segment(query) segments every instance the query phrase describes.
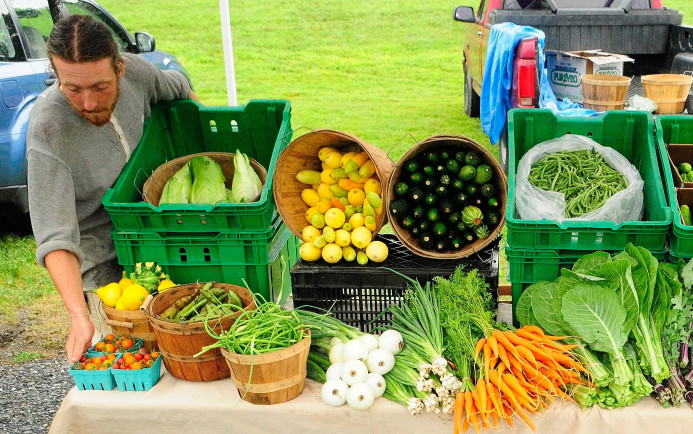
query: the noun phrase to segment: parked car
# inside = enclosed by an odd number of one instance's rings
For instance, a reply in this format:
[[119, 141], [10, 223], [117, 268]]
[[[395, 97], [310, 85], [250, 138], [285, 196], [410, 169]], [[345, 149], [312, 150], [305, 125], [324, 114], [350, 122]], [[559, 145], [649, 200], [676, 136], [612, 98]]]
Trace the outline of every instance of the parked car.
[[181, 61], [173, 55], [155, 49], [155, 39], [145, 32], [129, 33], [112, 15], [96, 2], [91, 0], [0, 0], [0, 79], [0, 204], [13, 204], [20, 213], [28, 213], [27, 184], [27, 165], [25, 155], [27, 129], [30, 111], [36, 99], [41, 92], [56, 81], [56, 76], [51, 70], [45, 43], [56, 21], [61, 17], [71, 14], [90, 15], [107, 26], [111, 30], [121, 52], [138, 53], [164, 70], [169, 69], [180, 71], [191, 81]]
[[[453, 18], [464, 23], [465, 33], [463, 66], [464, 72], [464, 110], [470, 117], [479, 117], [480, 98], [487, 47], [491, 29], [494, 24], [510, 22], [520, 25], [531, 26], [545, 32], [545, 50], [574, 51], [597, 49], [610, 53], [627, 55], [635, 60], [624, 65], [624, 75], [637, 77], [642, 75], [656, 73], [693, 73], [693, 27], [682, 25], [682, 16], [678, 11], [664, 8], [661, 0], [482, 0], [475, 14], [472, 7], [460, 6], [455, 9]], [[539, 93], [537, 69], [537, 38], [526, 38], [519, 43], [515, 51], [512, 78], [511, 95], [512, 107], [533, 108], [537, 105]], [[504, 133], [499, 142], [500, 163], [507, 169], [507, 137]]]

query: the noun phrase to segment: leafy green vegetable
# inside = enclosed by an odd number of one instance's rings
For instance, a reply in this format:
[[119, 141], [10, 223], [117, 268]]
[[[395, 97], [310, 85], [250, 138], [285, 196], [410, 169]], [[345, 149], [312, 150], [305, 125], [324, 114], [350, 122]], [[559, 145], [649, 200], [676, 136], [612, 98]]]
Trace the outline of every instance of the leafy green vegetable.
[[638, 295], [633, 282], [630, 262], [624, 259], [621, 259], [602, 265], [598, 273], [605, 278], [605, 283], [619, 295], [621, 305], [626, 309], [627, 315], [623, 325], [623, 333], [627, 336], [636, 324], [640, 313]]
[[572, 271], [579, 274], [590, 275], [596, 276], [596, 272], [601, 268], [601, 266], [612, 261], [611, 256], [607, 252], [597, 251], [593, 253], [585, 255], [578, 259], [572, 268]]
[[238, 203], [254, 201], [261, 192], [263, 185], [257, 174], [250, 164], [248, 157], [237, 149], [234, 158], [234, 174], [231, 188], [233, 201]]
[[190, 161], [190, 165], [193, 181], [190, 202], [198, 204], [210, 204], [214, 205], [219, 202], [226, 201], [226, 195], [225, 178], [221, 169], [217, 162], [206, 156], [202, 155], [194, 156]]
[[518, 322], [522, 325], [539, 325], [539, 324], [532, 311], [531, 299], [534, 291], [543, 286], [551, 283], [543, 281], [532, 284], [525, 289], [518, 300], [516, 307], [516, 315]]
[[192, 186], [192, 178], [189, 164], [186, 163], [167, 181], [163, 189], [159, 203], [160, 204], [172, 203], [173, 204], [180, 204], [189, 203]]
[[574, 288], [566, 293], [563, 297], [561, 312], [566, 322], [586, 341], [596, 350], [608, 353], [611, 357], [614, 374], [615, 382], [621, 385], [628, 384], [633, 378], [633, 374], [626, 363], [625, 358], [621, 351], [629, 335], [624, 334], [623, 325], [627, 315], [626, 309], [621, 305], [618, 295], [607, 288], [593, 285], [577, 284]]

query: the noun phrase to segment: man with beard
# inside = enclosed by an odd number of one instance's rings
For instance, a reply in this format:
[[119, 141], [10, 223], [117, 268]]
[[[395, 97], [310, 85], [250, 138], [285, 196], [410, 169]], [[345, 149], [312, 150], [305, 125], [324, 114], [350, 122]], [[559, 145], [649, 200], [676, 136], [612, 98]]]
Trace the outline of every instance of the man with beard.
[[30, 215], [37, 246], [36, 260], [47, 269], [71, 317], [71, 326], [66, 347], [69, 361], [77, 360], [91, 344], [94, 333], [95, 299], [90, 290], [120, 279], [121, 273], [110, 232], [114, 227], [101, 202], [103, 194], [113, 185], [142, 136], [144, 121], [150, 117], [150, 105], [157, 102], [191, 98], [197, 100], [184, 76], [176, 71], [163, 71], [137, 55], [118, 52], [118, 47], [107, 27], [88, 16], [74, 15], [57, 22], [47, 42], [49, 58], [59, 80], [39, 96], [31, 112], [27, 141], [28, 183]]

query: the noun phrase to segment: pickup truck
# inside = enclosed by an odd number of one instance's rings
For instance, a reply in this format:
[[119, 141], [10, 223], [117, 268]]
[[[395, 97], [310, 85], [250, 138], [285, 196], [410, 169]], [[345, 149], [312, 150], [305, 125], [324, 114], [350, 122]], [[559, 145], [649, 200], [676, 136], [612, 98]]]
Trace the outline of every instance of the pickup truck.
[[[627, 55], [635, 61], [624, 63], [624, 75], [633, 76], [655, 73], [691, 73], [693, 69], [693, 27], [682, 25], [682, 16], [678, 11], [663, 8], [661, 0], [482, 0], [476, 14], [471, 6], [458, 6], [454, 12], [454, 19], [466, 23], [463, 64], [464, 76], [464, 106], [466, 114], [478, 118], [480, 110], [480, 98], [487, 46], [491, 27], [495, 24], [507, 22], [534, 27], [545, 33], [545, 50], [574, 51], [597, 49], [610, 53]], [[514, 53], [513, 74], [511, 99], [513, 107], [532, 108], [537, 106], [539, 93], [537, 70], [537, 42], [535, 38], [526, 38], [519, 43]], [[507, 135], [503, 134], [499, 142], [500, 163], [507, 168]], [[639, 81], [634, 78], [631, 93]]]
[[120, 51], [139, 54], [163, 69], [173, 69], [181, 72], [190, 80], [184, 66], [175, 56], [155, 49], [155, 42], [152, 36], [141, 31], [132, 35], [108, 12], [93, 0], [0, 0], [0, 174], [0, 213], [28, 213], [26, 160], [25, 156], [26, 136], [30, 111], [39, 94], [57, 80], [50, 68], [45, 42], [53, 27], [53, 23], [63, 16], [70, 14], [90, 15], [107, 26], [113, 34]]

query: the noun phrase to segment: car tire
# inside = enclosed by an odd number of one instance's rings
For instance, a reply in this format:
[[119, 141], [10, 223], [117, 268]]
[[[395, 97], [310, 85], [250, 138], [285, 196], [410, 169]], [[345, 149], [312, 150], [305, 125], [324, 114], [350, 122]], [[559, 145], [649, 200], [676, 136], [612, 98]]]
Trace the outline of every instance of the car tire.
[[472, 84], [472, 80], [471, 76], [468, 72], [469, 68], [467, 66], [466, 61], [464, 64], [464, 105], [465, 113], [470, 117], [475, 118], [480, 116], [480, 98], [474, 90]]

